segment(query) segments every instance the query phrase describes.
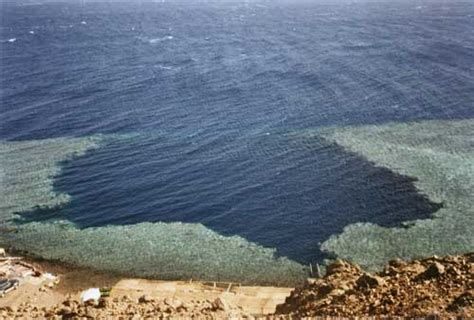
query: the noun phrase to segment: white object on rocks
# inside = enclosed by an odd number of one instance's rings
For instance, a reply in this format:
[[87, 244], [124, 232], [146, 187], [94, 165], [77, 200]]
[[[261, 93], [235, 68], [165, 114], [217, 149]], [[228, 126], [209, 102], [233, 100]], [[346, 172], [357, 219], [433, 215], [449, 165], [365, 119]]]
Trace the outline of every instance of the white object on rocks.
[[86, 290], [81, 293], [81, 300], [83, 303], [88, 301], [91, 300], [97, 301], [100, 299], [101, 295], [99, 288], [91, 288]]
[[6, 252], [4, 248], [0, 248], [0, 256], [4, 257], [5, 255], [6, 257]]
[[54, 280], [52, 281], [56, 280], [57, 277], [50, 273], [46, 273], [43, 275], [45, 279], [50, 280]]

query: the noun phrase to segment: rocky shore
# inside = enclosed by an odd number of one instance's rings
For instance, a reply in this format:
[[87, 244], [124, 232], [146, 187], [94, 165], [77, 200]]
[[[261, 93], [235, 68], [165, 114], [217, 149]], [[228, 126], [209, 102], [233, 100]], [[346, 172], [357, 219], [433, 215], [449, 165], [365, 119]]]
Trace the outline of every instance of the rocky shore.
[[156, 299], [146, 296], [142, 296], [138, 300], [134, 300], [127, 296], [120, 298], [102, 298], [96, 302], [90, 299], [86, 304], [72, 298], [68, 298], [62, 303], [51, 308], [39, 308], [25, 303], [16, 308], [5, 307], [0, 310], [0, 318], [15, 318], [66, 319], [143, 319], [174, 318], [187, 319], [191, 318], [210, 319], [244, 318], [249, 319], [254, 317], [244, 312], [238, 307], [229, 305], [223, 299], [197, 301], [186, 303], [176, 299]]
[[[116, 289], [120, 294], [105, 295], [96, 300], [82, 301], [78, 293], [65, 294], [55, 305], [42, 306], [26, 300], [14, 306], [0, 306], [0, 319], [21, 318], [72, 319], [149, 319], [164, 318], [245, 319], [260, 318], [273, 319], [333, 317], [342, 318], [368, 317], [387, 318], [399, 317], [420, 318], [429, 317], [470, 319], [474, 318], [474, 253], [456, 256], [436, 257], [408, 262], [397, 260], [391, 261], [382, 271], [375, 274], [366, 273], [357, 266], [346, 261], [337, 260], [328, 266], [326, 275], [321, 278], [308, 279], [305, 285], [292, 291], [283, 303], [277, 306], [275, 313], [250, 313], [248, 308], [253, 299], [245, 302], [240, 299], [237, 292], [227, 290], [217, 297], [207, 288], [193, 294], [195, 288], [190, 285], [185, 291], [189, 293], [191, 299], [178, 299], [174, 293], [173, 298], [157, 295], [142, 294], [138, 296]], [[145, 287], [152, 288], [156, 293], [157, 288], [152, 281], [143, 285], [138, 281], [139, 292], [146, 292]], [[254, 291], [262, 288], [252, 287]], [[240, 306], [232, 302], [239, 301]]]
[[474, 318], [474, 252], [460, 256], [436, 257], [408, 262], [397, 260], [392, 261], [380, 272], [376, 274], [369, 274], [364, 272], [357, 266], [346, 261], [338, 260], [328, 266], [326, 275], [320, 279], [310, 279], [306, 285], [293, 291], [284, 304], [277, 306], [277, 315], [290, 315], [297, 318], [303, 317], [326, 316], [342, 317], [373, 316], [426, 317], [428, 316], [455, 317], [470, 319]]

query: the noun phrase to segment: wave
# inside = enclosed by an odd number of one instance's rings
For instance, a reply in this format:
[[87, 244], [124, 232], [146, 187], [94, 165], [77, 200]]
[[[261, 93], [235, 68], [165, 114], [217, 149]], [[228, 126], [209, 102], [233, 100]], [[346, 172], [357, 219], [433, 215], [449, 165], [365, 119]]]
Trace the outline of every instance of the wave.
[[[109, 137], [100, 136], [85, 138], [66, 138], [0, 143], [1, 211], [1, 217], [8, 227], [14, 227], [16, 232], [0, 234], [1, 242], [46, 258], [104, 270], [110, 270], [135, 276], [156, 277], [163, 279], [192, 278], [267, 284], [293, 285], [303, 280], [308, 273], [303, 266], [287, 258], [276, 258], [275, 249], [266, 248], [250, 242], [241, 237], [235, 236], [230, 237], [222, 236], [200, 224], [182, 223], [143, 223], [121, 226], [108, 226], [80, 229], [68, 221], [48, 221], [15, 223], [12, 217], [19, 213], [31, 211], [36, 208], [60, 208], [70, 201], [70, 195], [56, 193], [53, 189], [54, 177], [60, 173], [60, 164], [101, 146]], [[115, 137], [127, 143], [131, 139], [140, 139], [139, 135]]]
[[166, 37], [158, 38], [149, 39], [148, 42], [151, 43], [151, 44], [160, 42], [168, 40], [171, 40], [175, 37], [171, 36], [164, 36]]
[[8, 39], [0, 40], [0, 43], [13, 43], [17, 41], [17, 38], [12, 38]]
[[162, 70], [172, 70], [175, 69], [171, 66], [169, 66], [161, 64], [157, 64], [155, 67]]
[[164, 41], [173, 40], [174, 38], [173, 36], [169, 35], [167, 35], [167, 36], [155, 38], [144, 37], [140, 36], [136, 38], [139, 39], [139, 40], [146, 43], [153, 44], [159, 43]]
[[400, 174], [418, 178], [415, 184], [416, 188], [432, 200], [443, 204], [443, 207], [434, 214], [433, 218], [406, 222], [404, 228], [385, 228], [369, 223], [358, 223], [346, 226], [342, 234], [333, 236], [321, 245], [322, 250], [353, 261], [369, 269], [378, 269], [389, 260], [395, 258], [411, 259], [435, 255], [455, 254], [472, 251], [474, 247], [474, 160], [474, 120], [431, 121], [345, 128], [333, 128], [320, 133], [323, 137], [342, 146], [348, 150], [363, 156], [377, 165], [386, 167]]

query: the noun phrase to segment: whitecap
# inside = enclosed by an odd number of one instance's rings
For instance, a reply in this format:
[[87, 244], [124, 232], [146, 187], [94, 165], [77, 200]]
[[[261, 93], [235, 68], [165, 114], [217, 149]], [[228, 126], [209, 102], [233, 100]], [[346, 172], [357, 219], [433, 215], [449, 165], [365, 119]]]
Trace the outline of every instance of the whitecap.
[[145, 42], [150, 44], [154, 44], [159, 43], [165, 41], [174, 39], [175, 38], [171, 35], [169, 35], [167, 36], [155, 38], [144, 37], [140, 36], [136, 38], [140, 40], [140, 41]]
[[173, 36], [167, 36], [160, 38], [156, 38], [150, 39], [147, 41], [151, 44], [152, 44], [168, 40], [172, 40], [173, 38]]
[[160, 64], [159, 64], [154, 67], [164, 70], [171, 70], [175, 69], [173, 67]]

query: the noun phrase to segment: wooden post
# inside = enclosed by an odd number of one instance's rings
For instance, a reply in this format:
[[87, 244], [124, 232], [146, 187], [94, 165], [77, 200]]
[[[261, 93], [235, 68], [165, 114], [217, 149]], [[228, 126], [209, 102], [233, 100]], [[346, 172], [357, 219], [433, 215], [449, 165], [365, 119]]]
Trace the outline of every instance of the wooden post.
[[320, 278], [322, 277], [320, 267], [318, 263], [316, 264], [317, 270], [317, 277]]
[[311, 262], [309, 265], [310, 271], [310, 276], [313, 277], [313, 270]]

